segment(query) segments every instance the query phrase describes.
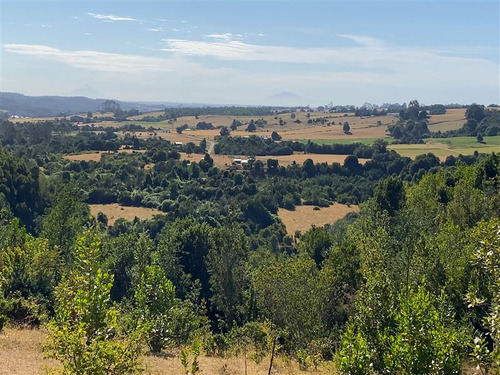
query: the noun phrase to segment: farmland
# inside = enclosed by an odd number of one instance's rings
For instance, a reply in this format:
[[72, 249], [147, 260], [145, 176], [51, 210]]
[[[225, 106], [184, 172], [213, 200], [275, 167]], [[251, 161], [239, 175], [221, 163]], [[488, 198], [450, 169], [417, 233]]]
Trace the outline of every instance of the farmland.
[[132, 220], [137, 217], [142, 220], [150, 219], [155, 215], [162, 214], [162, 212], [155, 209], [149, 208], [139, 207], [121, 206], [117, 204], [93, 204], [89, 205], [92, 215], [96, 217], [99, 212], [105, 214], [108, 219], [108, 225], [111, 226], [115, 223], [116, 220], [121, 218], [128, 220]]
[[475, 137], [456, 137], [441, 139], [426, 139], [424, 144], [396, 145], [390, 145], [389, 148], [395, 150], [403, 156], [408, 156], [413, 158], [418, 155], [431, 152], [432, 153], [444, 160], [449, 155], [457, 156], [461, 154], [466, 155], [470, 155], [477, 151], [483, 153], [499, 152], [500, 148], [500, 136], [493, 136], [489, 137], [484, 137], [484, 143], [478, 143]]
[[[108, 154], [113, 154], [110, 152], [103, 151], [100, 151], [96, 152], [85, 152], [85, 153], [65, 155], [64, 158], [71, 161], [93, 161], [97, 162], [101, 160], [102, 156]], [[143, 153], [146, 151], [144, 150], [139, 150], [123, 149], [118, 151], [120, 152], [118, 153], [129, 153], [127, 154], [136, 153]]]
[[278, 215], [283, 222], [288, 233], [292, 235], [297, 231], [305, 232], [313, 226], [322, 226], [326, 224], [331, 224], [345, 216], [350, 212], [356, 212], [360, 209], [355, 205], [347, 205], [336, 203], [327, 207], [322, 207], [319, 209], [315, 209], [314, 206], [310, 206], [304, 205], [295, 207], [295, 210], [279, 209]]

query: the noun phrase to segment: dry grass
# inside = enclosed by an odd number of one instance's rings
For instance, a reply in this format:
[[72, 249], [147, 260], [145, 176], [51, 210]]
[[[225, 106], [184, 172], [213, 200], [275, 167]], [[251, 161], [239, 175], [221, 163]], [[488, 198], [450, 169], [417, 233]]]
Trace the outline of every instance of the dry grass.
[[[265, 161], [269, 159], [278, 159], [280, 166], [287, 166], [293, 164], [294, 162], [297, 164], [302, 165], [304, 161], [308, 159], [312, 159], [314, 163], [329, 163], [327, 164], [338, 163], [342, 164], [348, 155], [324, 154], [291, 154], [293, 155], [273, 156], [260, 156], [256, 158], [260, 160]], [[358, 159], [361, 164], [365, 164], [369, 159]]]
[[122, 218], [128, 220], [132, 220], [136, 217], [143, 220], [150, 219], [156, 215], [162, 214], [162, 212], [158, 210], [150, 208], [138, 207], [121, 206], [116, 203], [111, 204], [93, 204], [89, 205], [92, 215], [95, 216], [100, 212], [104, 213], [108, 219], [108, 225], [112, 226], [117, 219]]
[[[5, 329], [0, 335], [0, 375], [26, 375], [45, 374], [44, 366], [54, 368], [58, 366], [58, 361], [48, 360], [43, 359], [42, 345], [46, 339], [46, 333], [42, 330]], [[244, 366], [244, 357], [218, 358], [214, 357], [200, 356], [199, 360], [202, 375], [238, 375], [243, 374]], [[158, 375], [183, 375], [178, 352], [168, 356], [157, 356], [148, 355], [141, 358], [145, 368], [145, 374]], [[335, 374], [329, 367], [320, 367], [318, 371], [312, 371], [305, 372], [299, 370], [297, 363], [285, 361], [281, 358], [277, 358], [273, 371], [273, 375], [330, 374]], [[257, 375], [267, 375], [268, 359], [264, 359], [259, 365], [251, 360], [247, 360], [248, 374]]]
[[[71, 161], [92, 161], [99, 162], [101, 159], [102, 155], [107, 154], [112, 154], [112, 152], [102, 151], [96, 151], [98, 152], [89, 153], [85, 153], [69, 155], [65, 155], [64, 158]], [[119, 153], [144, 153], [147, 151], [145, 150], [137, 150], [127, 149], [126, 149], [119, 150]]]
[[46, 373], [42, 370], [44, 365], [53, 366], [58, 362], [51, 360], [44, 360], [42, 352], [42, 346], [46, 335], [44, 331], [38, 330], [5, 329], [0, 335], [0, 375], [10, 375], [14, 374], [25, 375], [41, 374]]
[[[316, 163], [326, 163], [331, 164], [336, 162], [342, 164], [348, 155], [313, 154], [293, 154], [291, 155], [286, 155], [276, 156], [272, 155], [266, 156], [259, 156], [255, 159], [265, 162], [269, 159], [276, 159], [281, 166], [287, 166], [294, 163], [301, 165], [307, 159], [312, 159]], [[248, 158], [248, 156], [235, 155], [237, 156], [229, 155], [212, 154], [211, 157], [214, 161], [215, 166], [222, 169], [230, 167], [232, 165], [234, 158]], [[198, 162], [203, 159], [204, 155], [198, 154], [191, 154], [181, 153], [181, 160], [187, 160], [191, 162]], [[358, 159], [361, 164], [365, 163], [370, 159]]]
[[466, 109], [448, 109], [446, 114], [442, 115], [436, 115], [430, 116], [429, 123], [429, 129], [434, 132], [440, 131], [443, 132], [449, 130], [456, 130], [461, 128], [466, 121], [465, 114]]
[[321, 208], [318, 210], [313, 210], [314, 206], [296, 206], [296, 209], [292, 211], [284, 209], [279, 209], [278, 215], [285, 225], [288, 233], [293, 235], [297, 230], [304, 232], [310, 229], [312, 225], [320, 227], [326, 224], [330, 224], [342, 218], [350, 212], [357, 212], [360, 208], [356, 205], [347, 206], [339, 203], [335, 203], [329, 207]]

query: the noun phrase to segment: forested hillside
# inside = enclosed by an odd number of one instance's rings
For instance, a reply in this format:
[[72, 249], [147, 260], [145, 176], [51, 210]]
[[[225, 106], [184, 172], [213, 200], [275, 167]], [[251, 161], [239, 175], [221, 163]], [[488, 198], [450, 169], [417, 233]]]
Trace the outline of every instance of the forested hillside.
[[[141, 369], [140, 353], [168, 353], [182, 347], [181, 364], [194, 373], [199, 372], [197, 355], [230, 356], [243, 351], [250, 361], [272, 361], [275, 354], [295, 359], [304, 370], [329, 362], [340, 374], [452, 374], [473, 366], [492, 373], [500, 370], [500, 335], [498, 329], [500, 301], [500, 158], [496, 154], [450, 157], [444, 163], [431, 153], [410, 159], [387, 149], [384, 140], [369, 146], [357, 144], [322, 147], [349, 155], [343, 164], [315, 164], [310, 158], [301, 165], [280, 166], [277, 160], [255, 161], [246, 166], [217, 167], [208, 153], [199, 162], [180, 159], [182, 151], [205, 153], [207, 143], [175, 145], [157, 136], [142, 140], [132, 133], [119, 137], [115, 128], [85, 130], [64, 121], [16, 125], [5, 120], [0, 129], [0, 325], [46, 327], [50, 331], [46, 354], [61, 361], [66, 373], [133, 373]], [[288, 234], [278, 215], [278, 208], [294, 209], [297, 205], [329, 206], [341, 203], [360, 205], [360, 211], [324, 227]], [[91, 205], [112, 203], [159, 210], [151, 220], [116, 220], [112, 226], [103, 212], [91, 215]], [[269, 152], [269, 143], [256, 138], [221, 138], [215, 152], [245, 147]], [[71, 159], [71, 154], [102, 151], [98, 161]], [[285, 147], [322, 148], [318, 145], [288, 143]], [[359, 163], [358, 157], [370, 158], [365, 164]]]

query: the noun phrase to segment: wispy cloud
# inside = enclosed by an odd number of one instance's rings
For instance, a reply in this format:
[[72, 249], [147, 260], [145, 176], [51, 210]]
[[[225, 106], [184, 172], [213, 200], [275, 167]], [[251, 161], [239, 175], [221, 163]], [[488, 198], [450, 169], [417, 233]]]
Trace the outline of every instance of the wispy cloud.
[[105, 21], [138, 21], [140, 20], [130, 17], [126, 17], [118, 16], [110, 14], [109, 15], [92, 13], [89, 12], [88, 15], [96, 19], [97, 19]]
[[96, 71], [119, 73], [145, 73], [170, 72], [175, 71], [177, 76], [203, 76], [226, 75], [234, 70], [225, 68], [207, 68], [197, 63], [191, 62], [181, 57], [173, 57], [171, 58], [124, 54], [109, 53], [97, 51], [69, 51], [42, 45], [12, 44], [3, 44], [4, 52], [63, 63], [71, 67]]
[[239, 34], [227, 33], [213, 33], [211, 34], [205, 35], [205, 37], [213, 39], [222, 40], [230, 40], [239, 39], [243, 38], [243, 35]]
[[123, 54], [117, 54], [94, 51], [66, 51], [47, 46], [39, 45], [13, 44], [4, 44], [3, 46], [6, 52], [35, 57], [61, 62], [74, 67], [107, 72], [130, 72], [153, 71], [171, 71], [173, 68], [170, 63], [169, 59]]
[[384, 42], [378, 39], [368, 36], [360, 35], [342, 34], [337, 35], [343, 38], [349, 39], [360, 45], [369, 46], [380, 46], [384, 45]]
[[164, 29], [160, 27], [156, 28], [147, 28], [146, 30], [153, 32], [159, 32], [164, 31]]
[[[499, 65], [492, 61], [477, 57], [472, 53], [465, 53], [460, 49], [437, 49], [391, 45], [383, 41], [367, 36], [341, 34], [340, 37], [348, 39], [355, 43], [351, 46], [341, 46], [318, 48], [295, 47], [252, 44], [237, 40], [221, 38], [211, 41], [175, 39], [164, 39], [164, 51], [180, 55], [213, 57], [225, 61], [258, 61], [270, 63], [280, 63], [316, 65], [315, 70], [320, 73], [309, 78], [313, 81], [321, 80], [332, 82], [370, 83], [393, 87], [437, 87], [465, 85], [474, 76], [475, 84], [490, 87], [498, 85]], [[283, 64], [283, 73], [274, 75], [281, 80], [286, 73], [286, 66]]]
[[402, 67], [406, 66], [424, 65], [431, 68], [433, 64], [443, 65], [457, 63], [469, 66], [473, 64], [488, 65], [492, 68], [497, 66], [488, 60], [464, 56], [463, 50], [457, 50], [455, 54], [448, 48], [444, 50], [416, 47], [394, 46], [372, 37], [343, 34], [338, 36], [352, 40], [355, 44], [351, 46], [315, 48], [279, 46], [273, 46], [247, 43], [239, 40], [232, 40], [229, 34], [213, 34], [214, 41], [175, 39], [163, 39], [164, 45], [163, 51], [195, 56], [207, 56], [232, 61], [260, 61], [281, 63], [326, 64], [333, 67], [342, 65], [372, 68], [388, 69], [398, 66]]

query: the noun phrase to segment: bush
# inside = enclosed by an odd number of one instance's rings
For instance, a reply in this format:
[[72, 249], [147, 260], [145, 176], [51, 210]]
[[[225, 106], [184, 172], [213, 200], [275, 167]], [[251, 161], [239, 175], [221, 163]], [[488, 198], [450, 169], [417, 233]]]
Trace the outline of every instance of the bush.
[[5, 315], [1, 315], [0, 313], [0, 332], [2, 331], [4, 327], [7, 322], [7, 317]]

